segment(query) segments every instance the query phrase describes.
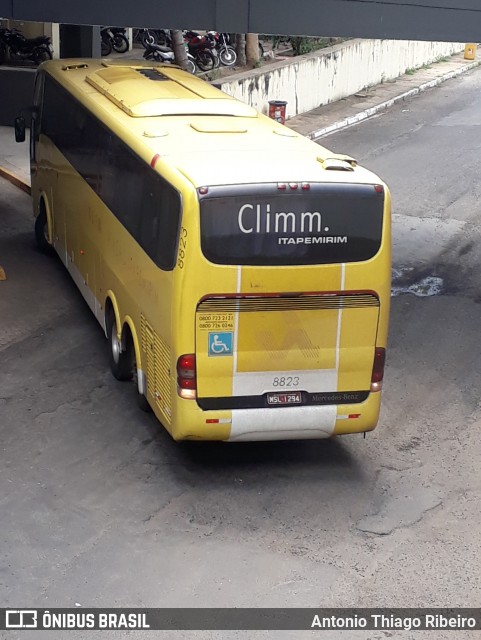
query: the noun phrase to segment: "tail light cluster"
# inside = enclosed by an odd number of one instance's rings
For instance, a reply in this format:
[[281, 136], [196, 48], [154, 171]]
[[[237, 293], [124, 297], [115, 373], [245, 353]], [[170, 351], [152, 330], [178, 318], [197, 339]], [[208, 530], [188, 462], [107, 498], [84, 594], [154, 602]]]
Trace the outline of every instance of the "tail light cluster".
[[196, 393], [197, 384], [196, 375], [196, 361], [195, 354], [184, 354], [179, 357], [177, 361], [177, 378], [178, 392], [179, 396], [185, 399], [196, 399]]
[[381, 391], [382, 387], [382, 383], [384, 374], [385, 360], [386, 351], [385, 348], [377, 347], [376, 346], [375, 350], [373, 366], [371, 382], [371, 391]]

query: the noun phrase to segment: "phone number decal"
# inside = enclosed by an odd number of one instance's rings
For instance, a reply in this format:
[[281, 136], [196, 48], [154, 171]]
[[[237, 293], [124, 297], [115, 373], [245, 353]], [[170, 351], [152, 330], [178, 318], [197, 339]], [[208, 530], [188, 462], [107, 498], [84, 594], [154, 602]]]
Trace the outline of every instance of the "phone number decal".
[[199, 329], [208, 331], [223, 330], [234, 330], [234, 314], [202, 314], [198, 316], [198, 325]]

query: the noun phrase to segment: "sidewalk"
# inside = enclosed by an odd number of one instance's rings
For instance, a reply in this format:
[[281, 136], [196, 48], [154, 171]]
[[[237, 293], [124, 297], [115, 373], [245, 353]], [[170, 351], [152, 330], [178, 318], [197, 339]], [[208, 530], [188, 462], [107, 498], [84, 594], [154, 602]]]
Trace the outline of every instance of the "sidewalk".
[[[314, 140], [366, 119], [386, 109], [399, 102], [412, 97], [424, 91], [481, 65], [481, 56], [479, 52], [475, 61], [466, 61], [462, 52], [445, 60], [402, 76], [394, 81], [390, 81], [370, 88], [357, 94], [290, 119], [285, 123], [292, 129]], [[29, 155], [29, 147], [27, 142], [19, 144], [15, 143], [13, 127], [0, 127], [0, 176], [29, 192], [30, 182]]]
[[433, 63], [429, 66], [401, 76], [395, 80], [380, 84], [354, 95], [336, 102], [321, 107], [290, 119], [285, 123], [292, 129], [314, 140], [361, 121], [391, 107], [395, 104], [419, 94], [424, 91], [481, 65], [481, 54], [479, 50], [475, 61], [468, 61], [464, 59], [464, 53], [451, 56], [444, 61]]

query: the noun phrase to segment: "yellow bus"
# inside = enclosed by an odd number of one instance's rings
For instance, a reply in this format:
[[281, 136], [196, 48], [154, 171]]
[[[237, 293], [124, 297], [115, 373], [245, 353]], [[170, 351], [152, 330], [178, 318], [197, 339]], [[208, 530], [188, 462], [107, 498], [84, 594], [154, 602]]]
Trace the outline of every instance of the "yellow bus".
[[[174, 439], [234, 441], [315, 438], [373, 430], [379, 417], [390, 302], [390, 195], [386, 184], [351, 158], [333, 153], [178, 68], [145, 61], [75, 59], [45, 62], [37, 72], [31, 126], [31, 176], [36, 235], [40, 248], [56, 250], [107, 335], [111, 369], [117, 379], [134, 381], [142, 408], [151, 408]], [[18, 139], [22, 138], [22, 120], [16, 119]]]

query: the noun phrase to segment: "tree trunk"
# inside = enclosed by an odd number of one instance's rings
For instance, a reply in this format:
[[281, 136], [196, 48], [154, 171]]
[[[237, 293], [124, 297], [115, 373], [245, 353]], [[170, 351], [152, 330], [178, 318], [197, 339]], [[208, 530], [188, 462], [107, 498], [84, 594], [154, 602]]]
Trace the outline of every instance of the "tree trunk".
[[246, 36], [246, 51], [247, 65], [256, 66], [259, 60], [259, 46], [258, 35], [249, 33]]
[[236, 39], [235, 44], [237, 57], [237, 61], [240, 66], [246, 66], [247, 63], [246, 58], [246, 39], [245, 34], [236, 34]]
[[171, 36], [173, 48], [175, 59], [175, 63], [183, 69], [187, 70], [187, 53], [184, 42], [183, 34], [181, 30], [171, 30]]

